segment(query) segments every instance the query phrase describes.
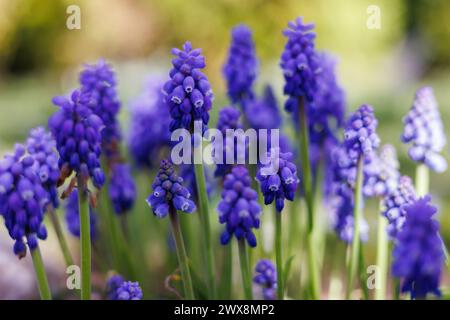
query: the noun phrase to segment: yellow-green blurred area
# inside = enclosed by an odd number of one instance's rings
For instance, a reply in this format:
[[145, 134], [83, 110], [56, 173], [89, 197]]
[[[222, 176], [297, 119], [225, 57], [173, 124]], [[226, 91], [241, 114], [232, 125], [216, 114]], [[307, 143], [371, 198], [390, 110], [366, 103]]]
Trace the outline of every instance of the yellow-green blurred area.
[[[121, 115], [125, 131], [127, 124], [126, 104], [142, 90], [142, 82], [148, 74], [167, 74], [171, 61], [170, 49], [189, 39], [195, 47], [201, 47], [207, 60], [206, 73], [212, 83], [215, 94], [214, 114], [227, 103], [221, 69], [229, 44], [231, 28], [239, 23], [246, 23], [253, 31], [260, 63], [260, 74], [256, 84], [259, 89], [266, 83], [271, 83], [277, 90], [280, 104], [285, 101], [282, 95], [283, 78], [278, 66], [285, 41], [282, 32], [288, 21], [298, 16], [316, 24], [318, 49], [331, 52], [339, 58], [338, 76], [347, 93], [349, 112], [364, 102], [373, 105], [379, 120], [379, 132], [383, 142], [397, 145], [403, 173], [413, 174], [413, 165], [407, 157], [407, 148], [400, 143], [403, 117], [411, 105], [415, 90], [424, 85], [430, 85], [434, 88], [445, 126], [450, 127], [450, 0], [238, 0], [81, 0], [61, 1], [23, 0], [0, 0], [0, 153], [6, 152], [15, 141], [23, 141], [30, 128], [46, 123], [48, 116], [56, 109], [51, 103], [52, 96], [66, 93], [77, 85], [78, 73], [83, 63], [95, 61], [102, 57], [113, 64], [118, 74], [119, 92], [124, 107]], [[442, 213], [449, 212], [450, 189], [448, 185], [450, 174], [432, 175], [432, 189]], [[68, 5], [78, 5], [81, 10], [81, 30], [69, 30], [66, 26]], [[380, 9], [381, 29], [371, 29], [366, 26], [371, 15], [367, 10], [372, 4]], [[446, 220], [445, 226], [450, 227], [450, 214], [441, 214], [441, 220]], [[448, 148], [443, 152], [448, 156]]]

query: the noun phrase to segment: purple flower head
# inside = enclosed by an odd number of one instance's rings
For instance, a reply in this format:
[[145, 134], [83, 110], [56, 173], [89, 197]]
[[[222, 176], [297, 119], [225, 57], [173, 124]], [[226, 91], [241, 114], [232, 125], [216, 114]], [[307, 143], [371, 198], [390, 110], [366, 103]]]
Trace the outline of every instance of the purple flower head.
[[[259, 182], [264, 199], [264, 203], [267, 205], [275, 201], [277, 211], [281, 213], [284, 207], [284, 200], [293, 201], [299, 180], [297, 176], [297, 169], [292, 159], [292, 153], [283, 153], [278, 149], [273, 148], [267, 155], [267, 159], [270, 159], [268, 164], [259, 167], [257, 173], [256, 178]], [[274, 171], [275, 167], [279, 169], [275, 173]]]
[[62, 96], [53, 97], [53, 103], [61, 108], [57, 112], [52, 115], [49, 120], [49, 127], [56, 142], [57, 149], [60, 155], [59, 162], [59, 166], [63, 175], [63, 180], [69, 176], [73, 170], [85, 178], [91, 177], [95, 187], [99, 188], [104, 184], [105, 178], [104, 174], [100, 166], [101, 142], [101, 130], [105, 127], [100, 117], [95, 114], [92, 109], [93, 101], [88, 94], [83, 94], [79, 91], [75, 90], [69, 99]]
[[285, 80], [284, 93], [289, 96], [285, 106], [286, 110], [295, 114], [298, 110], [298, 99], [303, 98], [308, 105], [313, 102], [315, 93], [317, 90], [317, 77], [320, 72], [319, 58], [315, 48], [314, 42], [316, 35], [313, 31], [315, 25], [311, 24], [304, 24], [302, 18], [298, 17], [295, 21], [289, 22], [288, 27], [283, 33], [288, 39], [281, 57], [280, 65], [283, 71]]
[[374, 155], [368, 164], [364, 166], [365, 179], [363, 189], [364, 195], [368, 197], [383, 197], [392, 193], [397, 188], [399, 177], [400, 179], [399, 165], [395, 148], [391, 145], [388, 144], [381, 147], [378, 155]]
[[246, 239], [248, 244], [253, 248], [257, 245], [256, 238], [252, 230], [253, 228], [259, 229], [261, 208], [257, 200], [257, 192], [251, 188], [251, 179], [245, 166], [238, 165], [232, 168], [231, 172], [225, 176], [221, 198], [217, 210], [219, 214], [219, 222], [226, 225], [220, 239], [222, 245], [228, 244], [233, 235], [238, 239]]
[[171, 132], [180, 128], [184, 128], [191, 131], [194, 125], [194, 121], [200, 120], [202, 123], [203, 132], [206, 131], [209, 120], [209, 112], [212, 106], [213, 94], [208, 79], [201, 69], [205, 68], [205, 58], [201, 53], [201, 49], [193, 49], [190, 42], [185, 42], [182, 49], [175, 48], [171, 50], [175, 57], [172, 61], [173, 67], [170, 73], [170, 79], [163, 85], [163, 92], [165, 95], [165, 102], [169, 108], [170, 113], [172, 120], [169, 126]]
[[106, 286], [106, 291], [108, 300], [142, 300], [143, 296], [142, 290], [140, 287], [138, 282], [125, 281], [123, 277], [119, 275], [112, 275], [108, 280]]
[[383, 200], [383, 210], [382, 214], [388, 219], [389, 224], [387, 230], [388, 233], [391, 238], [395, 238], [398, 233], [403, 227], [406, 217], [406, 212], [405, 208], [410, 204], [417, 200], [417, 198], [413, 184], [411, 179], [407, 176], [402, 176], [399, 180], [396, 189], [392, 192], [385, 196]]
[[117, 289], [125, 282], [124, 278], [121, 275], [115, 274], [108, 278], [106, 285], [106, 291], [107, 299], [110, 300], [118, 300], [117, 297]]
[[112, 170], [109, 189], [109, 196], [112, 202], [113, 206], [114, 212], [119, 215], [131, 210], [134, 205], [135, 200], [136, 196], [136, 188], [131, 172], [130, 167], [126, 164], [119, 163], [112, 166]]
[[[79, 206], [78, 201], [78, 193], [76, 188], [73, 189], [68, 198], [65, 206], [66, 212], [65, 218], [69, 232], [74, 236], [79, 238], [80, 236]], [[94, 213], [91, 207], [89, 208], [90, 218], [90, 232], [92, 240], [96, 239], [97, 229], [97, 220], [95, 212]]]
[[223, 68], [223, 73], [227, 83], [228, 93], [232, 103], [239, 103], [244, 107], [244, 101], [253, 99], [253, 84], [256, 78], [258, 70], [258, 62], [256, 56], [254, 43], [251, 30], [245, 25], [238, 25], [232, 29], [232, 36], [231, 43], [227, 60]]
[[403, 292], [410, 292], [412, 299], [419, 298], [426, 298], [428, 293], [440, 296], [439, 284], [442, 271], [442, 266], [445, 259], [442, 244], [442, 240], [439, 234], [439, 223], [432, 218], [438, 209], [430, 204], [431, 197], [427, 196], [415, 201], [406, 207], [406, 220], [403, 229], [398, 235], [396, 245], [393, 251], [393, 260], [392, 271], [394, 276], [403, 279], [401, 290]]
[[162, 92], [162, 84], [160, 80], [155, 78], [150, 78], [142, 93], [130, 103], [130, 121], [128, 137], [128, 147], [133, 159], [137, 166], [141, 167], [152, 168], [159, 165], [160, 156], [164, 148], [168, 148], [171, 144], [169, 126], [171, 120], [168, 108], [164, 101], [164, 96]]
[[36, 249], [38, 245], [38, 239], [45, 240], [47, 236], [47, 231], [43, 223], [44, 215], [44, 208], [49, 202], [48, 193], [43, 187], [35, 165], [35, 161], [33, 157], [25, 154], [25, 149], [24, 145], [16, 144], [14, 154], [7, 154], [0, 161], [0, 214], [3, 215], [5, 224], [10, 236], [14, 241], [13, 251], [20, 259], [26, 255], [26, 250], [25, 240], [30, 250]]
[[94, 113], [101, 118], [105, 127], [102, 131], [102, 143], [106, 155], [114, 154], [117, 150], [117, 143], [121, 138], [120, 127], [117, 119], [117, 115], [120, 109], [120, 103], [117, 96], [116, 87], [116, 78], [111, 66], [101, 59], [95, 64], [90, 65], [86, 64], [84, 69], [80, 74], [79, 81], [81, 86], [80, 91], [89, 95], [94, 102]]
[[351, 115], [347, 123], [344, 134], [345, 139], [344, 143], [348, 154], [351, 160], [356, 163], [360, 157], [368, 158], [372, 156], [374, 151], [379, 147], [380, 140], [376, 132], [378, 122], [374, 115], [373, 108], [368, 105], [362, 105]]
[[255, 275], [253, 279], [254, 284], [262, 289], [262, 296], [264, 300], [276, 300], [277, 280], [277, 274], [276, 269], [274, 265], [270, 260], [266, 259], [260, 259], [255, 268]]
[[26, 147], [29, 154], [35, 161], [34, 165], [38, 173], [39, 178], [44, 188], [48, 193], [48, 197], [54, 208], [57, 208], [59, 204], [58, 197], [57, 187], [56, 187], [60, 174], [58, 163], [58, 155], [56, 151], [56, 142], [50, 133], [45, 131], [44, 127], [38, 127], [31, 130], [26, 141]]
[[182, 185], [184, 180], [175, 173], [172, 163], [167, 160], [162, 160], [160, 166], [158, 173], [152, 185], [153, 193], [147, 198], [147, 202], [152, 209], [155, 216], [159, 218], [163, 218], [168, 215], [171, 208], [187, 213], [191, 213], [197, 209], [194, 203], [191, 199], [191, 195], [187, 189]]
[[277, 101], [272, 89], [270, 86], [266, 86], [262, 99], [253, 99], [246, 102], [245, 106], [245, 110], [246, 118], [250, 127], [257, 130], [260, 129], [275, 129], [280, 128], [282, 121], [281, 115], [279, 110]]
[[423, 87], [417, 91], [415, 97], [413, 105], [411, 109], [403, 120], [404, 128], [401, 138], [404, 143], [410, 143], [409, 155], [412, 160], [417, 162], [426, 164], [430, 168], [436, 172], [444, 172], [447, 168], [447, 163], [444, 157], [440, 154], [446, 143], [446, 139], [443, 125], [438, 108], [437, 102], [435, 98], [431, 87]]

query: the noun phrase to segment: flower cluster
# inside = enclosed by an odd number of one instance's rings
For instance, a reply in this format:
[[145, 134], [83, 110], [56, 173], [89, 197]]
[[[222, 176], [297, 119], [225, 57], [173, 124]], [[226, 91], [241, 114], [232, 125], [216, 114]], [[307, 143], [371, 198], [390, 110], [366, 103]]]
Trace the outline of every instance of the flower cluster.
[[446, 143], [446, 139], [440, 114], [438, 109], [438, 105], [431, 87], [425, 87], [417, 90], [412, 108], [404, 119], [404, 129], [401, 137], [403, 142], [412, 144], [409, 150], [409, 156], [414, 161], [426, 164], [430, 168], [437, 172], [444, 172], [447, 168], [447, 162], [440, 154]]
[[35, 161], [32, 156], [26, 155], [25, 146], [16, 144], [14, 154], [7, 154], [0, 162], [0, 214], [4, 216], [5, 225], [12, 239], [15, 241], [13, 249], [15, 254], [20, 258], [24, 257], [27, 251], [24, 239], [25, 237], [30, 250], [36, 249], [38, 245], [38, 239], [44, 240], [47, 236], [47, 231], [43, 223], [44, 215], [44, 207], [49, 201], [47, 192], [42, 186], [41, 182], [35, 167]]
[[257, 75], [258, 63], [255, 51], [255, 45], [252, 38], [252, 32], [246, 25], [238, 25], [232, 29], [232, 38], [228, 58], [223, 68], [223, 73], [227, 82], [228, 94], [233, 103], [241, 103], [242, 108], [245, 108], [245, 102], [252, 99], [254, 95], [253, 90], [253, 84]]
[[48, 197], [54, 208], [57, 208], [59, 204], [58, 198], [58, 194], [56, 186], [60, 175], [60, 171], [58, 165], [58, 155], [56, 152], [56, 142], [50, 133], [45, 131], [44, 127], [38, 127], [31, 130], [26, 142], [27, 153], [34, 158], [37, 172], [42, 185], [48, 193]]
[[260, 129], [279, 129], [281, 125], [282, 121], [281, 114], [280, 114], [277, 101], [271, 86], [269, 85], [265, 87], [263, 95], [261, 99], [256, 98], [249, 101], [246, 104], [245, 112], [246, 118], [250, 127], [257, 130]]
[[[278, 149], [272, 149], [266, 156], [270, 160], [267, 165], [261, 166], [258, 170], [256, 178], [260, 184], [261, 190], [264, 197], [264, 202], [266, 205], [270, 204], [275, 200], [276, 209], [280, 213], [284, 207], [284, 201], [285, 199], [293, 201], [299, 180], [297, 176], [297, 170], [296, 166], [292, 161], [292, 153], [283, 153]], [[274, 168], [279, 168], [275, 173]]]
[[221, 242], [223, 245], [228, 244], [234, 234], [237, 239], [246, 239], [251, 248], [256, 246], [256, 238], [252, 230], [254, 228], [259, 228], [260, 220], [261, 208], [257, 200], [257, 192], [251, 188], [251, 179], [245, 166], [241, 165], [234, 166], [230, 173], [225, 176], [221, 200], [218, 205], [219, 222], [227, 225], [221, 236]]
[[141, 95], [130, 103], [130, 120], [128, 140], [128, 147], [133, 159], [137, 166], [151, 168], [159, 164], [158, 160], [163, 149], [171, 145], [169, 128], [170, 120], [169, 111], [164, 101], [164, 96], [162, 92], [162, 85], [160, 79], [151, 78], [146, 85]]
[[[80, 220], [79, 213], [78, 192], [75, 187], [70, 193], [66, 203], [65, 210], [65, 216], [67, 227], [70, 233], [74, 236], [80, 238]], [[90, 231], [91, 239], [96, 239], [97, 220], [96, 216], [91, 207], [89, 208], [90, 222]]]
[[133, 179], [131, 173], [130, 167], [126, 164], [119, 163], [113, 165], [111, 175], [109, 189], [109, 196], [113, 205], [114, 212], [117, 214], [122, 214], [130, 210], [133, 206], [135, 201], [136, 195], [136, 187]]
[[311, 24], [304, 24], [302, 18], [298, 17], [295, 21], [289, 22], [288, 27], [283, 33], [288, 39], [283, 53], [281, 57], [281, 67], [283, 71], [285, 80], [284, 93], [289, 96], [285, 106], [287, 111], [295, 114], [298, 110], [298, 99], [302, 98], [308, 103], [313, 103], [315, 93], [317, 90], [317, 76], [320, 71], [320, 67], [318, 55], [315, 49], [314, 42], [316, 35], [313, 31], [315, 25]]
[[427, 196], [415, 201], [405, 208], [406, 214], [406, 220], [402, 231], [398, 234], [396, 246], [393, 251], [393, 260], [392, 271], [394, 276], [403, 279], [403, 283], [401, 288], [402, 292], [410, 292], [412, 299], [419, 298], [426, 298], [427, 294], [430, 293], [440, 296], [439, 284], [442, 271], [442, 266], [444, 262], [444, 254], [442, 244], [442, 240], [439, 234], [439, 223], [433, 217], [437, 209], [429, 203], [431, 198]]
[[167, 160], [162, 160], [160, 166], [158, 173], [152, 185], [153, 192], [147, 199], [147, 203], [152, 207], [154, 215], [159, 218], [164, 218], [169, 212], [171, 208], [187, 213], [192, 213], [196, 208], [195, 204], [190, 198], [191, 196], [188, 190], [182, 185], [183, 179], [177, 175], [171, 163]]
[[407, 176], [402, 176], [399, 180], [396, 188], [393, 192], [386, 196], [383, 200], [383, 210], [382, 214], [388, 219], [389, 223], [387, 231], [390, 237], [394, 238], [402, 228], [404, 224], [406, 217], [406, 213], [405, 208], [410, 204], [414, 202], [417, 198], [413, 184], [411, 179]]
[[125, 281], [123, 277], [119, 275], [112, 275], [108, 280], [106, 286], [106, 291], [108, 300], [142, 300], [143, 296], [142, 290], [140, 287], [138, 282]]
[[268, 300], [276, 300], [277, 278], [277, 273], [274, 264], [270, 260], [266, 259], [261, 259], [257, 264], [255, 268], [255, 275], [252, 281], [257, 285], [262, 288], [262, 295], [263, 299]]
[[169, 126], [171, 132], [182, 127], [188, 130], [193, 130], [194, 121], [200, 120], [203, 125], [201, 130], [206, 131], [209, 120], [209, 111], [212, 106], [213, 94], [208, 79], [201, 70], [205, 67], [205, 58], [201, 53], [201, 49], [193, 49], [190, 42], [186, 42], [181, 49], [174, 48], [172, 52], [176, 57], [172, 60], [173, 68], [169, 74], [171, 79], [164, 84], [163, 89], [165, 96], [165, 101], [168, 106], [172, 120]]
[[86, 178], [91, 177], [94, 185], [99, 188], [104, 184], [105, 178], [104, 174], [100, 166], [101, 142], [101, 131], [104, 127], [103, 121], [92, 111], [92, 100], [88, 94], [82, 94], [79, 90], [75, 90], [69, 99], [65, 97], [59, 96], [53, 98], [53, 103], [61, 108], [57, 112], [52, 115], [49, 120], [49, 127], [56, 141], [57, 149], [60, 155], [59, 164], [63, 180], [58, 183], [60, 183], [74, 171]]

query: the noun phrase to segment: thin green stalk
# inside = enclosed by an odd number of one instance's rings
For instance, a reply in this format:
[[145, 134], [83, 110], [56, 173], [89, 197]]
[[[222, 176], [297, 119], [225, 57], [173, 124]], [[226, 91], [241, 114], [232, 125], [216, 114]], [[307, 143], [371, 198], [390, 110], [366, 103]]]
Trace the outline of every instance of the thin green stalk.
[[276, 257], [277, 279], [277, 295], [279, 300], [283, 300], [284, 296], [283, 272], [282, 246], [282, 216], [281, 212], [274, 210], [275, 216], [275, 226], [276, 224], [275, 233], [275, 249]]
[[361, 216], [362, 194], [363, 172], [363, 157], [360, 157], [358, 161], [357, 168], [357, 177], [354, 196], [355, 200], [354, 207], [354, 220], [353, 224], [354, 226], [353, 235], [351, 256], [349, 273], [347, 278], [346, 299], [350, 299], [351, 293], [353, 289], [354, 282], [356, 277], [358, 268], [360, 245], [360, 222]]
[[359, 250], [359, 263], [358, 270], [360, 285], [361, 288], [363, 293], [363, 297], [365, 300], [369, 300], [369, 292], [367, 284], [367, 276], [365, 264], [365, 259], [363, 250]]
[[70, 252], [69, 247], [67, 243], [66, 238], [63, 231], [59, 220], [56, 214], [55, 209], [52, 205], [48, 205], [47, 208], [47, 213], [48, 213], [55, 232], [66, 264], [66, 266], [70, 266], [74, 264], [72, 256]]
[[188, 259], [180, 226], [178, 215], [175, 209], [172, 206], [169, 212], [172, 230], [175, 239], [176, 249], [179, 264], [184, 288], [185, 296], [189, 301], [194, 299], [194, 294], [191, 276], [189, 266]]
[[233, 261], [233, 248], [232, 243], [230, 243], [226, 246], [225, 251], [225, 257], [224, 266], [225, 264], [223, 275], [222, 288], [221, 292], [223, 293], [223, 299], [231, 299], [232, 293], [231, 291], [232, 287], [232, 283]]
[[302, 171], [303, 175], [303, 185], [308, 216], [307, 225], [307, 252], [309, 272], [310, 290], [312, 299], [318, 299], [320, 296], [320, 278], [319, 276], [320, 272], [315, 250], [313, 245], [314, 225], [314, 203], [312, 185], [312, 174], [309, 156], [309, 137], [307, 116], [305, 108], [305, 104], [303, 98], [299, 98], [299, 103], [298, 105], [299, 109], [300, 135], [299, 144], [300, 150]]
[[205, 248], [205, 253], [207, 273], [207, 280], [209, 292], [209, 297], [212, 299], [216, 298], [215, 291], [214, 264], [212, 243], [211, 239], [210, 222], [208, 199], [204, 171], [202, 164], [194, 164], [195, 177], [196, 181], [197, 188], [197, 192], [199, 199], [199, 210], [201, 222], [203, 230], [203, 240]]
[[393, 299], [395, 300], [399, 300], [401, 296], [400, 279], [398, 278], [394, 278], [393, 283]]
[[[386, 298], [387, 275], [388, 271], [389, 245], [387, 234], [387, 228], [388, 222], [386, 217], [384, 217], [379, 211], [378, 216], [378, 220], [377, 243], [377, 252], [376, 259], [378, 268], [377, 277], [377, 285], [375, 295], [376, 300], [385, 300]], [[382, 200], [380, 200], [380, 208], [381, 206]]]
[[243, 283], [245, 299], [248, 300], [252, 300], [253, 298], [251, 277], [250, 275], [250, 271], [247, 252], [246, 247], [245, 239], [240, 239], [239, 241], [238, 239], [239, 254], [241, 269]]
[[86, 181], [78, 174], [78, 199], [79, 209], [80, 229], [81, 251], [81, 300], [90, 300], [91, 294], [91, 248], [90, 221], [89, 204], [87, 196], [87, 190]]
[[416, 192], [418, 196], [425, 196], [429, 191], [430, 178], [429, 177], [429, 171], [428, 167], [424, 164], [419, 164], [416, 168], [416, 173], [415, 186]]
[[39, 246], [38, 245], [35, 249], [31, 250], [30, 249], [34, 268], [38, 286], [39, 291], [41, 299], [44, 300], [52, 300], [51, 293], [48, 282]]

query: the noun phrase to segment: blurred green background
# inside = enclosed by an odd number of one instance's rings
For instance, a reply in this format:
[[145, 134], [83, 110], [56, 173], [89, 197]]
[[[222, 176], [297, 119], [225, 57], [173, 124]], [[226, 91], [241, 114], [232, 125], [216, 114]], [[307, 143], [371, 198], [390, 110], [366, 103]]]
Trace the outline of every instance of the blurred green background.
[[[283, 79], [277, 64], [285, 42], [282, 32], [288, 21], [299, 15], [316, 24], [318, 49], [331, 52], [339, 58], [338, 76], [347, 93], [348, 112], [364, 102], [373, 105], [379, 120], [379, 132], [383, 142], [397, 145], [403, 173], [412, 175], [414, 167], [407, 157], [407, 148], [401, 145], [399, 137], [402, 129], [402, 118], [410, 107], [415, 91], [422, 85], [433, 85], [445, 126], [450, 126], [450, 1], [442, 0], [246, 0], [197, 0], [193, 1], [173, 0], [75, 0], [65, 1], [19, 0], [0, 0], [0, 154], [10, 149], [14, 142], [24, 140], [30, 128], [46, 123], [48, 116], [55, 110], [50, 101], [52, 96], [65, 93], [77, 85], [78, 74], [83, 63], [97, 61], [101, 56], [113, 63], [118, 74], [119, 92], [124, 107], [121, 115], [125, 129], [127, 125], [127, 102], [139, 93], [144, 79], [150, 74], [166, 74], [170, 64], [170, 48], [181, 45], [185, 40], [190, 40], [194, 46], [202, 48], [207, 60], [206, 73], [211, 81], [216, 97], [214, 112], [228, 103], [221, 73], [221, 67], [227, 53], [231, 28], [238, 23], [248, 24], [253, 29], [261, 70], [257, 83], [258, 88], [269, 82], [277, 89], [280, 103], [284, 101], [282, 94]], [[432, 191], [439, 206], [446, 242], [450, 244], [450, 173], [432, 176]], [[66, 7], [73, 3], [81, 8], [81, 30], [66, 29]], [[378, 5], [381, 11], [381, 29], [367, 29], [368, 5]], [[448, 158], [448, 147], [444, 152]]]

